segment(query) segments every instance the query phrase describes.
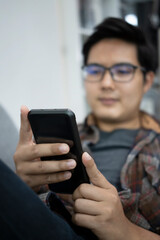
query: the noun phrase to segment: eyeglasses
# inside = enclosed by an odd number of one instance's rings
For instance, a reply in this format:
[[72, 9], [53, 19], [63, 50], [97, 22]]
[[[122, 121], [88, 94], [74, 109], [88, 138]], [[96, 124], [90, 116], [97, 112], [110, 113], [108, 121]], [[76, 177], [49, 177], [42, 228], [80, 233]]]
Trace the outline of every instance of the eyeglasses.
[[91, 82], [100, 82], [103, 78], [105, 74], [106, 71], [110, 71], [109, 72], [113, 80], [117, 82], [128, 82], [132, 80], [134, 76], [136, 70], [139, 69], [143, 72], [145, 73], [146, 71], [146, 69], [142, 67], [133, 65], [129, 63], [119, 63], [112, 66], [107, 68], [107, 67], [97, 64], [90, 64], [82, 67], [84, 78], [86, 81]]

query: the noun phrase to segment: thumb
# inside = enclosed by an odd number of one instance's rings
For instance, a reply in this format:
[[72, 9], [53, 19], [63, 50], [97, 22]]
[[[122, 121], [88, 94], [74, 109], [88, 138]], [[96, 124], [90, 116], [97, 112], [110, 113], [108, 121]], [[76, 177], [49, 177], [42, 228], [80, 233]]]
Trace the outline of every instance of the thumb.
[[98, 170], [96, 165], [92, 157], [86, 152], [84, 152], [82, 156], [82, 161], [85, 167], [90, 180], [92, 184], [99, 187], [104, 188], [106, 189], [111, 188], [112, 185], [111, 185], [99, 170]]
[[21, 119], [20, 134], [20, 138], [19, 142], [24, 143], [29, 142], [32, 138], [32, 133], [30, 125], [28, 119], [28, 115], [29, 109], [25, 106], [21, 106]]

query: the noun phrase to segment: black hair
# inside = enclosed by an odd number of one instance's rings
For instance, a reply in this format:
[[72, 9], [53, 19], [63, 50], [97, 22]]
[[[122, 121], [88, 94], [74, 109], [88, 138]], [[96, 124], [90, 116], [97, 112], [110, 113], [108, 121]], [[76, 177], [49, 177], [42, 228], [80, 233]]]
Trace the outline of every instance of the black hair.
[[140, 27], [134, 26], [128, 23], [124, 20], [120, 18], [109, 17], [109, 18], [104, 19], [103, 22], [96, 26], [92, 35], [88, 38], [83, 47], [82, 51], [84, 58], [84, 65], [87, 64], [87, 61], [89, 53], [91, 49], [95, 44], [104, 39], [114, 38], [121, 39], [127, 42], [134, 43], [137, 47], [137, 53], [138, 59], [142, 67], [143, 66], [146, 70], [146, 72], [151, 71], [156, 72], [156, 70], [158, 66], [157, 58], [155, 50], [151, 43], [145, 35], [145, 34]]

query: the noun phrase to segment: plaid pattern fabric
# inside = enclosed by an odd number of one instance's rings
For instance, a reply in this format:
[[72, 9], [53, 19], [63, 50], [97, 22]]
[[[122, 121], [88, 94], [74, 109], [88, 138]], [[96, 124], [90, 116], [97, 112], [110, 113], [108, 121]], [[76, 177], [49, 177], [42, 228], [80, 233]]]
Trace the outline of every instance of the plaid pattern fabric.
[[[126, 198], [121, 191], [120, 196], [124, 209], [126, 216], [133, 222], [138, 225], [147, 229], [151, 229], [156, 232], [160, 234], [160, 135], [155, 132], [147, 130], [141, 130], [138, 135], [137, 141], [135, 146], [130, 153], [123, 168], [121, 172], [121, 183], [124, 189], [128, 189], [131, 191]], [[143, 136], [143, 138], [138, 141], [139, 136]]]
[[[159, 125], [155, 120], [145, 113], [141, 112], [141, 125], [142, 127], [137, 136], [135, 140], [135, 143], [133, 148], [127, 157], [126, 162], [122, 169], [121, 174], [121, 182], [123, 191], [119, 192], [119, 196], [121, 200], [126, 216], [134, 223], [144, 228], [160, 234], [160, 133], [160, 129]], [[96, 123], [93, 116], [89, 115], [86, 119], [84, 124], [79, 125], [79, 130], [84, 150], [89, 152], [88, 146], [87, 146], [89, 142], [96, 143], [99, 138], [99, 132], [96, 126]]]
[[[136, 137], [134, 147], [130, 152], [122, 169], [121, 174], [121, 182], [123, 191], [119, 192], [119, 196], [121, 200], [125, 214], [129, 220], [137, 225], [154, 232], [160, 235], [160, 128], [159, 123], [147, 114], [142, 112], [140, 113], [141, 123], [141, 129]], [[81, 139], [84, 151], [90, 152], [88, 147], [88, 143], [96, 143], [99, 139], [99, 132], [96, 126], [96, 122], [93, 115], [89, 115], [86, 119], [84, 123], [78, 126]], [[40, 197], [45, 203], [47, 194], [43, 194]], [[52, 210], [52, 206], [55, 203], [52, 201], [49, 206]]]

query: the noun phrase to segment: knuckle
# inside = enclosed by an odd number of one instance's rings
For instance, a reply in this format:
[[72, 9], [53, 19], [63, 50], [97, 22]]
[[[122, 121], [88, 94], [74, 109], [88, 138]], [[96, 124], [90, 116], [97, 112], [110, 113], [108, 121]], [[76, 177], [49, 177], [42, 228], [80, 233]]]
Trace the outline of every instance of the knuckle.
[[82, 193], [84, 192], [85, 188], [85, 184], [81, 184], [79, 187], [79, 192]]
[[95, 171], [97, 172], [93, 175], [92, 179], [94, 180], [99, 179], [100, 176], [101, 178], [101, 173], [99, 171]]
[[40, 173], [45, 173], [46, 171], [46, 167], [45, 162], [41, 161], [38, 161], [37, 166], [38, 170], [39, 168]]
[[101, 216], [97, 216], [97, 222], [101, 225], [102, 225], [106, 222], [108, 217], [105, 216], [104, 218], [104, 215], [99, 215]]
[[28, 177], [28, 176], [23, 174], [23, 175], [20, 176], [23, 181], [29, 186], [33, 185], [32, 184], [32, 178]]
[[46, 184], [48, 184], [52, 183], [51, 175], [50, 174], [46, 176], [45, 179]]
[[106, 207], [104, 210], [104, 212], [107, 214], [103, 215], [102, 216], [102, 221], [105, 221], [109, 219], [113, 219], [112, 218], [114, 211], [112, 207]]
[[15, 163], [18, 163], [19, 162], [21, 158], [20, 157], [20, 152], [18, 151], [16, 151], [13, 156], [13, 159]]
[[97, 221], [97, 216], [93, 216], [92, 219], [92, 224], [90, 229], [93, 231], [95, 231], [97, 228], [97, 226], [101, 227], [99, 223], [99, 221]]
[[74, 209], [75, 211], [78, 210], [80, 203], [80, 199], [76, 199], [74, 203]]
[[38, 148], [36, 144], [35, 144], [33, 145], [32, 145], [30, 149], [32, 157], [33, 156], [35, 157], [33, 158], [39, 157], [39, 153]]
[[21, 156], [23, 156], [22, 153], [24, 153], [26, 151], [26, 147], [27, 146], [23, 145], [18, 144], [18, 145], [15, 152], [13, 156], [14, 161], [17, 162], [21, 160]]
[[112, 186], [113, 193], [118, 195], [117, 190], [115, 186]]
[[113, 207], [117, 206], [119, 204], [120, 200], [118, 193], [116, 189], [116, 187], [114, 190], [114, 187], [110, 193], [110, 199]]
[[59, 171], [65, 170], [65, 168], [66, 164], [62, 161], [57, 161], [57, 167]]
[[113, 195], [112, 198], [112, 202], [114, 205], [118, 205], [117, 204], [119, 201], [119, 197], [117, 195]]
[[58, 173], [56, 174], [55, 175], [55, 182], [60, 182], [64, 180], [63, 175], [63, 173]]
[[16, 164], [17, 161], [17, 152], [15, 152], [13, 156], [13, 159]]
[[25, 168], [23, 162], [16, 162], [15, 166], [16, 170], [16, 173], [19, 175], [23, 175], [25, 172]]
[[21, 164], [16, 164], [16, 172], [18, 175], [23, 172], [23, 166], [22, 168]]

